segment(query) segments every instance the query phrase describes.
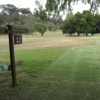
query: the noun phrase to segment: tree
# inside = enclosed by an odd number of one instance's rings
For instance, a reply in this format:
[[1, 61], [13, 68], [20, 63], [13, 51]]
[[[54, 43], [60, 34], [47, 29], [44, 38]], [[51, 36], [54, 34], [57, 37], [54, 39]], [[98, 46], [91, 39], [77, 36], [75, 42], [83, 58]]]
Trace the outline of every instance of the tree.
[[3, 14], [1, 15], [5, 17], [5, 22], [18, 22], [20, 20], [19, 15], [20, 17], [19, 12], [19, 11], [17, 7], [11, 4], [8, 4], [4, 5], [0, 5], [1, 12], [0, 13]]
[[[47, 11], [52, 12], [52, 11], [56, 13], [59, 13], [59, 11], [65, 11], [63, 10], [67, 11], [65, 10], [69, 11], [73, 9], [72, 8], [71, 3], [75, 3], [74, 4], [79, 2], [77, 1], [81, 1], [79, 0], [47, 0], [46, 5], [46, 7]], [[95, 11], [98, 11], [99, 3], [100, 5], [100, 0], [81, 0], [82, 2], [83, 3], [87, 4], [85, 3], [87, 3], [91, 5], [91, 6], [90, 10], [94, 12], [95, 14]]]
[[0, 35], [3, 34], [5, 34], [5, 30], [7, 30], [7, 27], [4, 25], [0, 25]]
[[67, 20], [74, 16], [72, 11], [69, 11], [66, 16], [66, 20]]
[[85, 19], [84, 18], [80, 12], [78, 12], [74, 15], [75, 21], [75, 23], [76, 31], [78, 35], [78, 36], [82, 33], [84, 33], [84, 26], [86, 23], [85, 24]]
[[28, 16], [31, 14], [32, 14], [29, 8], [19, 8], [11, 4], [7, 4], [5, 5], [0, 5], [0, 16], [1, 14], [4, 18], [5, 16], [5, 22], [13, 22], [17, 24], [20, 23], [21, 24], [25, 23], [22, 21]]
[[[79, 12], [78, 12], [72, 17], [67, 20], [65, 20], [61, 26], [61, 31], [62, 29], [63, 33], [69, 33], [69, 34], [77, 32], [77, 33], [79, 37], [80, 33], [84, 33], [83, 34], [85, 33], [87, 37], [88, 33], [91, 33], [92, 35], [97, 31], [95, 30], [99, 31], [100, 27], [99, 28], [100, 22], [100, 18], [99, 20], [100, 16], [99, 18], [97, 14], [95, 18], [95, 14], [94, 16], [90, 11], [86, 10], [85, 11], [84, 10], [82, 14]], [[99, 19], [96, 19], [97, 18]]]
[[37, 4], [37, 9], [35, 8], [34, 14], [37, 19], [37, 21], [47, 21], [47, 14], [45, 9], [43, 9], [43, 8], [39, 1], [37, 0], [35, 2], [36, 6]]
[[0, 5], [0, 9], [2, 9], [1, 13], [3, 14], [10, 15], [11, 15], [17, 11], [18, 13], [17, 9], [18, 8], [11, 4], [7, 4], [5, 5]]
[[42, 24], [36, 24], [34, 28], [35, 28], [36, 31], [41, 33], [41, 36], [43, 36], [46, 31], [46, 26]]
[[100, 15], [98, 14], [97, 14], [93, 17], [95, 17], [95, 21], [96, 27], [95, 33], [100, 33]]
[[67, 33], [71, 35], [70, 36], [76, 32], [75, 19], [76, 18], [72, 17], [68, 20], [65, 20], [61, 25], [61, 27], [60, 27], [63, 33]]
[[34, 15], [32, 14], [31, 14], [27, 16], [24, 20], [25, 25], [28, 30], [28, 33], [32, 33], [34, 30], [34, 26], [36, 23], [36, 19]]
[[5, 18], [1, 13], [0, 15], [0, 25], [1, 25], [5, 22]]
[[47, 26], [50, 32], [51, 31], [55, 31], [60, 28], [60, 25], [63, 21], [61, 17], [62, 16], [53, 16], [51, 17], [52, 18], [48, 17], [47, 22]]
[[84, 11], [83, 11], [82, 15], [85, 19], [86, 21], [85, 25], [85, 29], [84, 29], [87, 37], [88, 33], [91, 33], [93, 35], [96, 29], [95, 19], [94, 16], [90, 11], [86, 10]]
[[[86, 11], [83, 11], [82, 15], [80, 12], [78, 12], [74, 15], [76, 22], [75, 24], [77, 33], [78, 33], [78, 36], [81, 32], [82, 33], [84, 34], [85, 32], [87, 37], [88, 33], [93, 33], [94, 33], [95, 29], [95, 23], [93, 14], [89, 11], [88, 10], [84, 10]], [[92, 35], [93, 35], [94, 34], [92, 34]]]
[[24, 16], [27, 16], [31, 14], [31, 12], [29, 8], [20, 8], [19, 11], [20, 14]]

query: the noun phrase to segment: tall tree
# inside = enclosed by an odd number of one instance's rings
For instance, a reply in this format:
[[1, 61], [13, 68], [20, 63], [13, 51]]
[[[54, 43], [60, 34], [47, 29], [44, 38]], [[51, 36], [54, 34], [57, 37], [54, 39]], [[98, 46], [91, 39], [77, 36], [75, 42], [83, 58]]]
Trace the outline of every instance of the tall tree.
[[100, 15], [98, 14], [97, 14], [93, 17], [95, 17], [95, 21], [96, 27], [95, 33], [100, 33]]
[[75, 24], [76, 22], [74, 17], [72, 17], [68, 20], [65, 20], [61, 25], [61, 29], [63, 33], [67, 33], [71, 35], [70, 36], [76, 32], [76, 25]]
[[84, 11], [83, 11], [82, 15], [85, 19], [86, 20], [85, 29], [86, 36], [89, 34], [87, 33], [92, 33], [92, 36], [96, 29], [95, 19], [94, 16], [90, 11], [86, 10]]
[[5, 24], [5, 18], [1, 13], [0, 16], [0, 24], [1, 26], [4, 22]]
[[38, 0], [36, 0], [35, 3], [37, 6], [37, 8], [35, 8], [34, 14], [38, 22], [39, 21], [47, 21], [47, 14], [45, 9], [43, 9], [43, 7]]
[[[100, 18], [97, 14], [95, 18], [95, 14], [94, 16], [90, 11], [85, 10], [87, 11], [83, 11], [82, 15], [80, 12], [77, 12], [73, 17], [69, 19], [64, 21], [64, 22], [61, 26], [62, 31], [65, 33], [70, 33], [75, 32], [73, 33], [77, 32], [79, 36], [80, 33], [85, 33], [87, 37], [88, 33], [92, 33], [90, 34], [94, 35], [92, 34], [96, 33], [96, 28], [98, 32], [99, 30], [100, 21], [99, 18]], [[97, 18], [99, 19], [96, 19]]]
[[[77, 1], [81, 1], [79, 0], [47, 0], [46, 5], [46, 9], [51, 12], [53, 11], [57, 13], [57, 12], [67, 10], [68, 11], [72, 9], [71, 3], [75, 3], [74, 4], [79, 2]], [[83, 3], [87, 4], [85, 3], [87, 3], [91, 5], [91, 8], [90, 8], [93, 12], [98, 11], [98, 7], [100, 3], [100, 0], [81, 0], [82, 2]]]
[[66, 16], [66, 20], [67, 20], [74, 16], [73, 12], [71, 11], [69, 11]]
[[11, 4], [7, 4], [5, 5], [0, 5], [1, 13], [4, 14], [11, 15], [16, 12], [18, 13], [17, 7]]
[[29, 8], [20, 8], [19, 11], [20, 14], [24, 16], [29, 16], [27, 15], [31, 14], [31, 12]]
[[[7, 20], [7, 22], [14, 22], [14, 21], [18, 21], [19, 20], [18, 8], [15, 6], [11, 4], [6, 4], [6, 5], [0, 5], [0, 8], [1, 8], [1, 13], [3, 16], [6, 16], [6, 18], [5, 19]], [[7, 19], [6, 19], [7, 18]]]
[[75, 21], [75, 23], [76, 31], [78, 35], [79, 36], [82, 32], [83, 34], [85, 30], [83, 29], [85, 29], [86, 21], [85, 19], [80, 12], [78, 12], [74, 15]]
[[28, 30], [28, 33], [32, 33], [34, 30], [34, 26], [37, 22], [35, 16], [32, 14], [31, 14], [27, 16], [24, 20], [25, 25]]

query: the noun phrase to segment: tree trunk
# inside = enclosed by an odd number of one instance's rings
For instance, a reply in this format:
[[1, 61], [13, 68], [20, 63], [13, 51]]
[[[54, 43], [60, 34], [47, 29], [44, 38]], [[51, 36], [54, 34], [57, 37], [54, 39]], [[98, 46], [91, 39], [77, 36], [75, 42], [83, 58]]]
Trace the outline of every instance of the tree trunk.
[[77, 32], [78, 36], [80, 36], [79, 32], [78, 34]]
[[43, 36], [43, 33], [41, 33], [41, 36]]
[[88, 33], [86, 33], [86, 36], [88, 36]]
[[92, 37], [94, 35], [92, 32]]

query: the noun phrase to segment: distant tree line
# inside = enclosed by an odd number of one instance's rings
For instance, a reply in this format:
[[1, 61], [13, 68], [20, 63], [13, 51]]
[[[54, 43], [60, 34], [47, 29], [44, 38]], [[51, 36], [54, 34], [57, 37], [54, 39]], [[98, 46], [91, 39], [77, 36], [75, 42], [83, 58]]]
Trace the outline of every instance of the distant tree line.
[[[45, 10], [40, 7], [40, 10], [39, 8], [37, 12], [34, 8], [34, 12], [32, 13], [29, 8], [19, 8], [11, 4], [8, 4], [4, 5], [0, 5], [0, 35], [3, 34], [5, 34], [5, 30], [7, 29], [6, 24], [13, 23], [14, 23], [14, 27], [12, 27], [16, 30], [23, 30], [28, 34], [30, 34], [38, 30], [34, 28], [36, 28], [35, 26], [39, 24], [39, 28], [40, 26], [41, 24], [41, 27], [45, 26], [46, 28], [46, 30], [52, 31], [57, 30], [62, 22], [62, 19], [59, 15], [58, 17], [52, 16], [52, 17], [45, 13]], [[36, 3], [39, 5], [39, 2]]]
[[87, 10], [83, 11], [82, 13], [78, 12], [76, 14], [69, 18], [65, 20], [64, 21], [61, 25], [61, 28], [62, 32], [67, 34], [67, 33], [71, 35], [77, 33], [78, 37], [80, 34], [86, 34], [87, 37], [88, 33], [92, 33], [90, 34], [93, 35], [99, 33], [100, 33], [100, 15], [98, 14], [94, 14]]

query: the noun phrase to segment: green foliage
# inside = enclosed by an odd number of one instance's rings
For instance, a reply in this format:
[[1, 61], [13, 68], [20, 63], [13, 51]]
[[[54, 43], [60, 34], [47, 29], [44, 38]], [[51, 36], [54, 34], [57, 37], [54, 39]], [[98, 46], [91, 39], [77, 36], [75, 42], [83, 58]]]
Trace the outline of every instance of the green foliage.
[[[47, 28], [52, 31], [53, 29], [53, 31], [59, 29], [59, 26], [62, 21], [62, 20], [61, 16], [53, 16], [52, 14], [48, 15], [46, 11], [46, 9], [44, 9], [40, 3], [41, 2], [36, 2], [37, 7], [38, 5], [37, 9], [34, 10], [32, 14], [29, 8], [19, 8], [11, 4], [7, 4], [3, 5], [5, 4], [0, 5], [0, 25], [2, 25], [14, 23], [14, 29], [17, 30], [21, 30], [21, 29], [25, 31], [25, 32], [29, 34], [31, 33], [31, 34], [35, 31], [34, 26], [35, 24], [40, 23], [44, 23], [42, 24], [46, 25]], [[42, 30], [41, 32], [43, 33]]]
[[57, 26], [54, 24], [49, 24], [49, 22], [47, 27], [49, 31], [56, 31], [57, 30]]
[[48, 28], [50, 32], [52, 29], [52, 25], [49, 25]]
[[7, 27], [5, 25], [1, 25], [0, 28], [0, 35], [3, 34], [5, 34], [5, 30], [7, 30]]
[[46, 11], [42, 9], [39, 11], [37, 10], [36, 9], [34, 14], [38, 21], [42, 21], [40, 20], [44, 21], [47, 21], [47, 18]]
[[82, 13], [84, 18], [85, 18], [86, 21], [85, 28], [86, 33], [95, 33], [96, 31], [95, 32], [96, 26], [95, 20], [98, 20], [96, 19], [95, 19], [94, 15], [89, 11], [83, 11], [83, 13]]
[[0, 15], [0, 25], [1, 25], [5, 22], [5, 18], [1, 13]]
[[53, 15], [50, 19], [50, 15], [48, 18], [48, 21], [47, 26], [50, 32], [51, 31], [55, 31], [60, 28], [60, 25], [63, 21], [61, 17], [62, 16], [57, 16]]
[[43, 8], [39, 1], [37, 0], [35, 2], [35, 3], [37, 6], [37, 8], [35, 8], [34, 16], [36, 17], [38, 21], [47, 21], [47, 16], [45, 8], [44, 10]]
[[[31, 10], [30, 12], [29, 8], [18, 8], [15, 6], [11, 4], [8, 4], [4, 5], [0, 5], [0, 25], [9, 24], [10, 23], [11, 25], [12, 21], [15, 25], [15, 27], [14, 25], [15, 29], [21, 30], [19, 29], [27, 30], [28, 32], [28, 28], [26, 24], [27, 24], [26, 21], [28, 18], [27, 18], [30, 14], [31, 16]], [[27, 21], [30, 22], [30, 19]]]
[[[46, 5], [46, 10], [50, 12], [54, 12], [57, 13], [61, 11], [68, 11], [72, 10], [72, 8], [71, 4], [74, 3], [72, 4], [77, 4], [80, 0], [47, 0]], [[90, 9], [93, 13], [98, 12], [98, 8], [100, 3], [100, 0], [81, 0], [81, 2], [85, 4], [90, 4], [90, 6], [91, 4]]]
[[27, 16], [31, 14], [31, 12], [29, 8], [20, 8], [19, 11], [23, 16]]
[[36, 31], [41, 33], [41, 36], [43, 36], [43, 35], [46, 31], [46, 26], [42, 24], [35, 24], [35, 26], [34, 27]]
[[96, 14], [95, 17], [96, 29], [96, 33], [99, 33], [100, 31], [100, 15], [98, 14]]
[[64, 21], [61, 25], [61, 27], [60, 27], [63, 32], [63, 33], [67, 33], [71, 35], [72, 34], [76, 32], [75, 24], [75, 20], [74, 17], [72, 17], [68, 20]]
[[76, 32], [77, 32], [79, 36], [80, 33], [84, 33], [85, 29], [84, 31], [86, 23], [85, 19], [80, 12], [78, 12], [74, 15], [75, 21]]
[[28, 31], [27, 27], [24, 26], [24, 25], [14, 25], [13, 28], [15, 30], [22, 30], [26, 32], [24, 33], [28, 33]]
[[99, 20], [100, 16], [100, 15], [96, 14], [97, 15], [93, 15], [90, 11], [86, 10], [87, 11], [83, 11], [83, 13], [78, 12], [72, 17], [67, 20], [64, 21], [61, 26], [61, 29], [63, 33], [69, 33], [69, 34], [73, 32], [73, 33], [77, 32], [78, 35], [82, 33], [86, 33], [84, 34], [88, 35], [88, 33], [91, 33], [92, 35], [98, 32], [99, 34], [100, 32], [99, 28], [100, 30], [100, 23], [99, 25], [100, 21], [100, 18]]

